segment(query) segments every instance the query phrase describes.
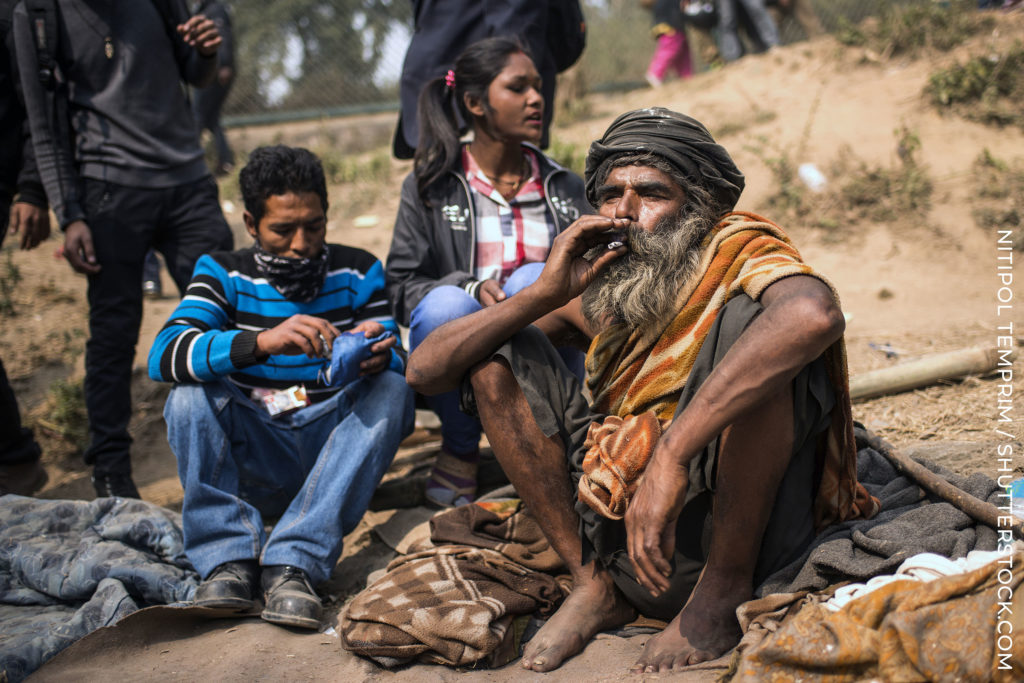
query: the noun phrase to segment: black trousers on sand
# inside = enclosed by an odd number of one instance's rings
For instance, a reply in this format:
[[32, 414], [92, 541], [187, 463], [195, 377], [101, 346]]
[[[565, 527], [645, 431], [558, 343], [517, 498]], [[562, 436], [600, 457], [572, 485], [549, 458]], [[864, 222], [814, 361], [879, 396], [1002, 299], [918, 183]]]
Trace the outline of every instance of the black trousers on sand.
[[[680, 611], [692, 591], [707, 560], [711, 537], [711, 509], [715, 488], [718, 442], [715, 438], [691, 464], [686, 502], [679, 520], [670, 589], [656, 599], [638, 584], [627, 554], [624, 522], [603, 518], [581, 501], [576, 502], [585, 562], [596, 557], [606, 566], [628, 601], [644, 615], [669, 621]], [[792, 458], [781, 483], [762, 543], [755, 573], [755, 585], [799, 557], [814, 537], [813, 502], [820, 476], [814, 469], [818, 438], [827, 429], [834, 404], [834, 394], [821, 358], [804, 368], [793, 381], [794, 442]], [[585, 452], [582, 446], [591, 421], [604, 419], [604, 415], [594, 412], [582, 394], [580, 382], [564, 365], [560, 357], [539, 329], [531, 326], [516, 334], [493, 355], [507, 360], [543, 433], [549, 437], [557, 434], [567, 447], [567, 466], [574, 485], [579, 484]], [[679, 403], [678, 416], [713, 369], [751, 321], [762, 311], [761, 305], [742, 294], [723, 307], [699, 353]], [[469, 381], [463, 382], [463, 406], [468, 413], [476, 410]]]
[[[3, 365], [0, 360], [0, 465], [17, 465], [31, 462], [39, 459], [41, 450], [30, 430], [22, 425], [17, 400], [10, 384]], [[11, 197], [5, 192], [0, 192], [0, 245], [2, 245], [8, 229], [9, 213], [11, 205]]]
[[162, 254], [170, 274], [182, 295], [189, 283], [195, 263], [202, 254], [212, 251], [233, 249], [233, 237], [220, 209], [216, 182], [208, 176], [200, 180], [171, 188], [151, 189], [128, 187], [93, 179], [84, 179], [85, 209], [101, 271], [88, 277], [89, 324], [90, 334], [86, 346], [84, 391], [90, 431], [90, 443], [85, 453], [85, 463], [93, 464], [96, 475], [131, 473], [129, 423], [132, 410], [130, 390], [132, 367], [143, 312], [142, 273], [147, 252], [151, 247]]

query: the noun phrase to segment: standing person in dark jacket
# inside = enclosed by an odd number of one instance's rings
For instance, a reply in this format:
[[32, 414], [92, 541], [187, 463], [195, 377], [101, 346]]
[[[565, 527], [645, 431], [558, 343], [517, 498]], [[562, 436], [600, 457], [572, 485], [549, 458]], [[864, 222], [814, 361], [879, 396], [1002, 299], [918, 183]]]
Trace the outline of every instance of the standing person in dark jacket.
[[[13, 0], [0, 0], [0, 37], [3, 43], [0, 53], [0, 246], [4, 241], [9, 225], [12, 233], [20, 233], [21, 249], [33, 249], [50, 235], [50, 221], [43, 189], [36, 173], [29, 140], [25, 130], [24, 110], [16, 97], [12, 42], [10, 38], [10, 20], [14, 4]], [[3, 366], [0, 361], [0, 496], [9, 493], [28, 495], [42, 487], [48, 477], [40, 462], [41, 450], [31, 431], [21, 424], [18, 404]]]
[[[557, 68], [546, 44], [549, 5], [562, 0], [413, 0], [414, 31], [404, 60], [400, 88], [401, 109], [393, 146], [395, 157], [402, 159], [412, 158], [417, 147], [419, 134], [417, 103], [422, 89], [430, 80], [443, 76], [461, 52], [474, 42], [493, 36], [517, 37], [526, 46], [542, 79], [541, 92], [546, 102], [554, 103]], [[553, 107], [544, 112], [541, 136], [537, 140], [542, 148], [546, 148]]]
[[229, 145], [220, 120], [221, 109], [229, 94], [235, 78], [234, 49], [233, 31], [228, 7], [226, 3], [215, 0], [202, 0], [195, 12], [214, 20], [221, 38], [221, 45], [217, 52], [218, 66], [216, 78], [210, 85], [195, 90], [193, 94], [193, 108], [200, 130], [208, 130], [212, 135], [217, 157], [217, 164], [214, 169], [215, 175], [224, 175], [230, 172], [234, 166], [234, 155]]
[[14, 9], [13, 28], [18, 64], [38, 167], [50, 202], [65, 233], [64, 255], [74, 269], [87, 275], [91, 334], [86, 346], [85, 400], [89, 417], [91, 441], [84, 459], [94, 466], [93, 481], [97, 495], [138, 497], [130, 465], [131, 372], [142, 312], [142, 268], [147, 249], [161, 251], [180, 292], [187, 287], [195, 261], [205, 252], [233, 247], [231, 233], [220, 210], [216, 183], [207, 169], [199, 143], [197, 129], [180, 81], [203, 86], [215, 77], [220, 37], [213, 21], [201, 15], [190, 17], [183, 0], [94, 2], [87, 0], [57, 0], [57, 29], [54, 101], [66, 105], [70, 131], [63, 136], [41, 79], [35, 33], [24, 0]]
[[[397, 321], [410, 327], [410, 345], [413, 349], [434, 329], [448, 321], [505, 299], [537, 278], [555, 236], [589, 208], [581, 179], [552, 161], [533, 146], [541, 136], [544, 107], [539, 74], [522, 46], [511, 38], [487, 38], [468, 47], [457, 59], [453, 71], [426, 84], [419, 101], [420, 141], [413, 172], [405, 180], [386, 268], [388, 292]], [[428, 480], [427, 498], [440, 505], [462, 504], [474, 500], [480, 436], [480, 422], [460, 412], [458, 391], [428, 399], [442, 421], [442, 450]], [[473, 142], [461, 145], [458, 115], [473, 129]]]

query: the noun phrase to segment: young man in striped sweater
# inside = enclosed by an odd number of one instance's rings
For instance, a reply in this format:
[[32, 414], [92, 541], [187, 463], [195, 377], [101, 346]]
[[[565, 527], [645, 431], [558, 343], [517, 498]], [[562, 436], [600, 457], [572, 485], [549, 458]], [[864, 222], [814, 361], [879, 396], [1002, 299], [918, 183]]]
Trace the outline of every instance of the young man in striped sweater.
[[[195, 605], [246, 611], [253, 609], [258, 577], [264, 592], [264, 620], [304, 628], [318, 628], [322, 606], [312, 586], [328, 578], [340, 554], [343, 536], [357, 525], [402, 438], [413, 429], [413, 396], [403, 377], [405, 358], [385, 295], [382, 263], [361, 249], [325, 243], [327, 198], [325, 178], [319, 160], [307, 150], [277, 146], [255, 149], [240, 176], [246, 226], [256, 243], [247, 249], [203, 255], [198, 262], [185, 296], [157, 337], [148, 357], [151, 378], [175, 383], [165, 409], [169, 442], [176, 456], [184, 492], [183, 521], [187, 556], [204, 580], [196, 591]], [[328, 384], [320, 374], [335, 339], [345, 332], [384, 338], [369, 345], [369, 358], [342, 357], [343, 366], [358, 363], [358, 376], [342, 386]], [[289, 412], [276, 413], [274, 397], [301, 405]], [[263, 526], [278, 517], [268, 537]]]

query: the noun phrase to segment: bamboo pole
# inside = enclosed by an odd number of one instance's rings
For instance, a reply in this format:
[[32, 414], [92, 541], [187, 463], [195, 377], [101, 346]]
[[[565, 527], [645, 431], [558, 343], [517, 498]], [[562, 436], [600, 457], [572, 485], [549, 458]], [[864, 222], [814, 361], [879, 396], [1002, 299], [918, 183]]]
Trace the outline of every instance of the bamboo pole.
[[929, 385], [944, 379], [958, 379], [969, 375], [984, 374], [994, 371], [1003, 363], [1012, 362], [1017, 356], [1016, 350], [1005, 350], [1002, 356], [997, 349], [989, 347], [964, 349], [928, 356], [891, 367], [860, 374], [850, 378], [850, 390], [851, 400], [861, 400], [891, 393], [897, 393]]
[[943, 478], [898, 451], [884, 439], [866, 430], [857, 430], [857, 436], [889, 460], [900, 473], [909, 477], [927, 491], [952, 504], [972, 518], [994, 529], [1004, 529], [1008, 526], [999, 524], [999, 517], [1009, 517], [1014, 521], [1009, 527], [1017, 538], [1024, 539], [1024, 521], [998, 509], [996, 506], [975, 497], [951, 484]]

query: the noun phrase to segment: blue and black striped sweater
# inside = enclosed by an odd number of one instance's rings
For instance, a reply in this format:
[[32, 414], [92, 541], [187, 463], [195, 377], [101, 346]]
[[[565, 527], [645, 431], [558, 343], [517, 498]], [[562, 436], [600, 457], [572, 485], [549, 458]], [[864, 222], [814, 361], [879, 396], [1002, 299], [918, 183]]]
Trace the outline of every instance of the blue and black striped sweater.
[[[158, 335], [149, 353], [148, 368], [150, 377], [157, 381], [180, 382], [204, 382], [227, 376], [246, 393], [255, 387], [279, 389], [301, 384], [313, 402], [329, 397], [338, 390], [318, 383], [317, 376], [325, 361], [302, 356], [273, 355], [259, 363], [254, 355], [257, 335], [299, 313], [321, 317], [344, 332], [367, 320], [377, 321], [398, 337], [399, 330], [391, 315], [384, 287], [384, 275], [382, 263], [368, 252], [353, 247], [329, 244], [328, 249], [328, 270], [325, 283], [316, 299], [307, 303], [288, 301], [257, 271], [253, 248], [204, 255], [198, 261], [184, 297]], [[404, 373], [404, 351], [392, 352], [390, 370]]]

